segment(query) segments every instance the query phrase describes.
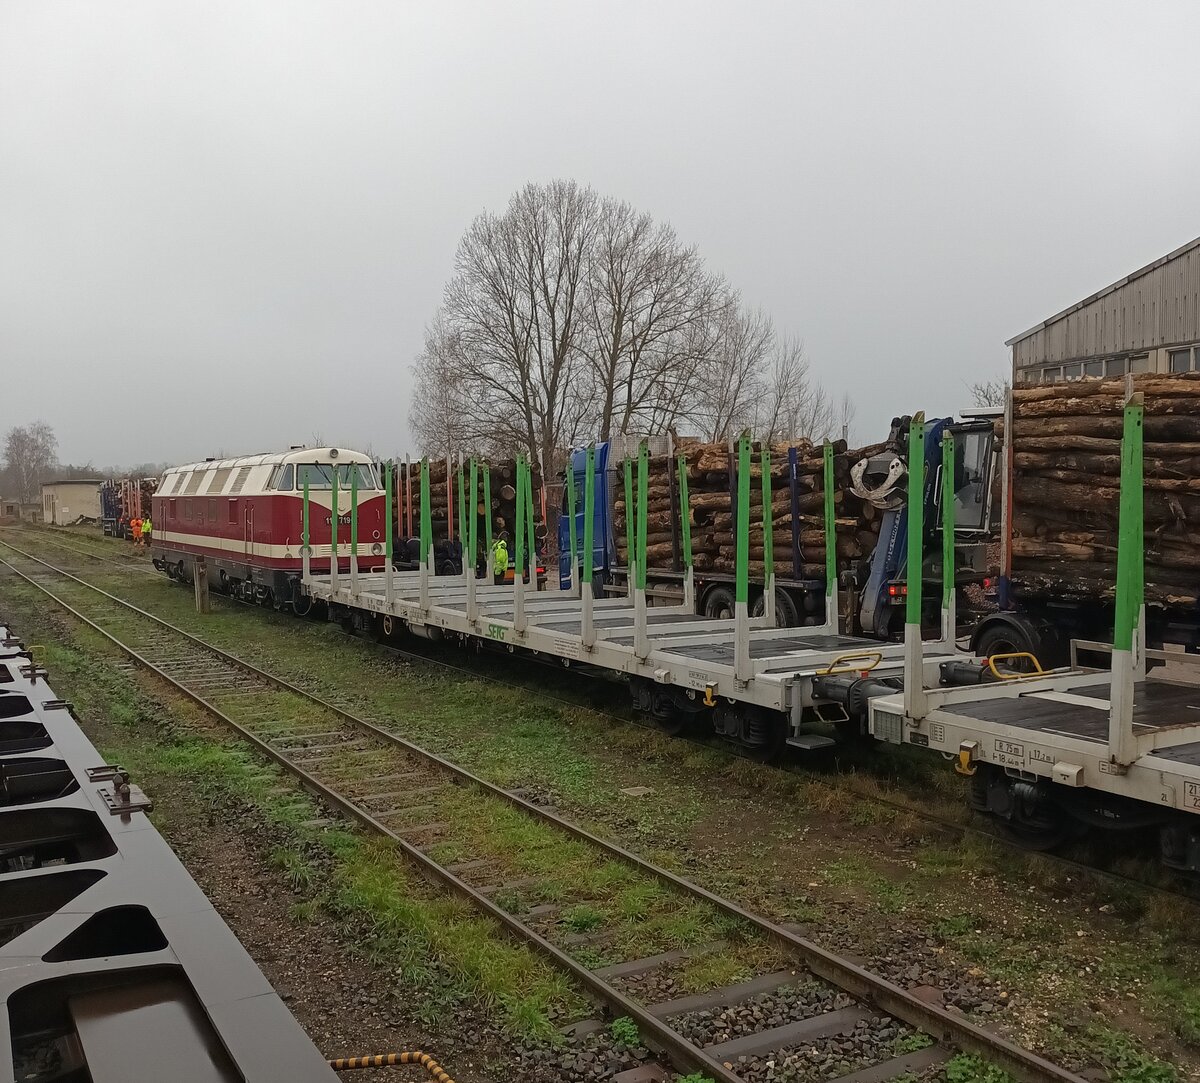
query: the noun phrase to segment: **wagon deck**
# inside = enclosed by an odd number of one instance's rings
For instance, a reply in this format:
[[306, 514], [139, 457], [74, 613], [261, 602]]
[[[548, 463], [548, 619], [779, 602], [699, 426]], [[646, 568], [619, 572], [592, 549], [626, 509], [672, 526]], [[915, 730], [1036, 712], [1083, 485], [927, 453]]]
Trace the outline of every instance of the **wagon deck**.
[[[482, 639], [560, 659], [565, 665], [584, 663], [712, 699], [716, 697], [794, 714], [814, 705], [812, 678], [832, 669], [871, 669], [878, 676], [899, 673], [904, 646], [842, 635], [825, 625], [808, 629], [767, 627], [762, 618], [714, 618], [696, 614], [689, 606], [645, 607], [632, 598], [599, 598], [589, 603], [569, 589], [534, 590], [528, 585], [467, 584], [462, 577], [428, 576], [422, 601], [422, 572], [392, 572], [379, 571], [352, 577], [308, 574], [303, 582], [311, 597], [329, 604], [401, 621], [412, 630]], [[745, 636], [749, 670], [739, 670], [736, 640]], [[931, 674], [948, 652], [930, 655]]]

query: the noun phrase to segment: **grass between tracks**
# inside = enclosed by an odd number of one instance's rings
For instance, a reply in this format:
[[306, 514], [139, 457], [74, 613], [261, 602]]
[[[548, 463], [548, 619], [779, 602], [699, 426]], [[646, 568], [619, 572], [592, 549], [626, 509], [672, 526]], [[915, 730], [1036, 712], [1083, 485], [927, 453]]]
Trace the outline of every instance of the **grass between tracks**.
[[[370, 958], [395, 970], [397, 984], [411, 991], [411, 1001], [423, 1004], [421, 1020], [434, 1025], [442, 1012], [461, 1000], [475, 1000], [503, 1028], [520, 1039], [554, 1040], [559, 1025], [585, 1011], [586, 1003], [567, 977], [505, 935], [465, 901], [429, 888], [388, 841], [365, 835], [348, 826], [314, 824], [325, 817], [320, 807], [282, 772], [241, 742], [226, 738], [191, 704], [160, 690], [150, 677], [124, 675], [110, 666], [116, 651], [96, 634], [66, 618], [48, 630], [30, 588], [4, 583], [5, 612], [24, 636], [46, 643], [46, 659], [57, 693], [70, 700], [89, 731], [89, 720], [103, 719], [102, 754], [125, 765], [139, 784], [153, 795], [156, 785], [186, 783], [221, 816], [237, 816], [251, 831], [265, 832], [273, 844], [272, 858], [298, 895], [292, 910], [298, 936], [319, 907], [335, 916], [347, 941]], [[170, 809], [159, 808], [152, 817], [169, 838], [172, 829]]]
[[[957, 837], [930, 827], [917, 816], [864, 800], [863, 792], [926, 805], [947, 818], [961, 817], [958, 782], [932, 760], [883, 757], [877, 763], [852, 761], [851, 786], [762, 767], [711, 748], [670, 740], [634, 726], [620, 726], [587, 707], [548, 701], [540, 693], [591, 701], [604, 710], [615, 702], [607, 688], [551, 670], [517, 666], [506, 659], [480, 659], [482, 671], [528, 681], [530, 688], [505, 687], [396, 657], [328, 626], [218, 603], [209, 618], [195, 615], [189, 594], [177, 586], [102, 567], [86, 569], [87, 578], [233, 651], [476, 771], [493, 782], [544, 795], [586, 826], [778, 919], [809, 923], [817, 939], [900, 974], [911, 960], [934, 969], [936, 983], [983, 983], [983, 998], [1013, 1005], [987, 1020], [1021, 1042], [1078, 1069], [1100, 1064], [1118, 1083], [1151, 1083], [1200, 1074], [1200, 962], [1194, 906], [1097, 881], [977, 836]], [[571, 916], [582, 927], [611, 923], [611, 914], [596, 905]], [[621, 792], [636, 785], [653, 791], [639, 798]], [[47, 548], [47, 560], [67, 563]]]

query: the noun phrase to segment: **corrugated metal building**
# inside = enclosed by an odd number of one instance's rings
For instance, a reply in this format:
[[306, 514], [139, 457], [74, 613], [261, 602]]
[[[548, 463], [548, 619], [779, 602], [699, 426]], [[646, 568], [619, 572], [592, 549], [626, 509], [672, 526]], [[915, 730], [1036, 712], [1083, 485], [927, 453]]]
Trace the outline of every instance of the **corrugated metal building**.
[[1007, 341], [1012, 348], [1014, 382], [1039, 383], [1090, 376], [1119, 375], [1129, 372], [1179, 372], [1200, 370], [1200, 238], [1197, 238]]
[[81, 517], [98, 519], [100, 515], [100, 491], [101, 479], [74, 479], [41, 484], [42, 516], [44, 522], [59, 525], [67, 525], [75, 522]]

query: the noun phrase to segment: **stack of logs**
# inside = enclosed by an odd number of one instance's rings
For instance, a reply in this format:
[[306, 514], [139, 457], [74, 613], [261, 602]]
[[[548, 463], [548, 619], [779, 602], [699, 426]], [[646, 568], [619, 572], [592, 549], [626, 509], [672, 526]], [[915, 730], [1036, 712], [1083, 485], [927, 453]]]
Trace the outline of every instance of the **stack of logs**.
[[[825, 579], [823, 446], [802, 442], [771, 445], [771, 485], [774, 563], [778, 578]], [[736, 524], [731, 501], [731, 484], [736, 485], [736, 455], [731, 459], [727, 444], [695, 444], [678, 449], [686, 458], [694, 567], [697, 571], [734, 572]], [[833, 442], [838, 570], [873, 550], [878, 536], [880, 513], [850, 491], [850, 466], [860, 458], [875, 452], [877, 447], [848, 452], [845, 440]], [[681, 545], [677, 525], [673, 533], [672, 518], [678, 506], [677, 484], [668, 477], [668, 456], [651, 456], [648, 463], [647, 520], [647, 568], [673, 569]], [[761, 470], [761, 445], [755, 442], [751, 474], [749, 575], [761, 581], [764, 576]], [[614, 528], [620, 563], [627, 564], [623, 464], [619, 467], [617, 499], [614, 503]], [[793, 563], [793, 508], [790, 484], [789, 449], [797, 448], [798, 564]], [[637, 464], [634, 460], [635, 496]]]
[[[1015, 592], [1089, 596], [1115, 592], [1121, 445], [1125, 381], [1121, 379], [1095, 379], [1013, 390], [1013, 584]], [[1133, 377], [1134, 391], [1142, 393], [1145, 407], [1144, 459], [1145, 584], [1148, 603], [1195, 604], [1200, 585], [1200, 374], [1148, 375]]]
[[[432, 460], [430, 464], [430, 504], [433, 541], [450, 539], [448, 506], [453, 510], [453, 537], [466, 537], [459, 520], [458, 471], [456, 462], [451, 472], [452, 489], [447, 487], [447, 465], [445, 460]], [[492, 528], [494, 538], [506, 537], [512, 554], [516, 523], [516, 460], [505, 460], [490, 465], [490, 484]], [[420, 462], [397, 465], [395, 511], [397, 536], [409, 536], [409, 514], [411, 510], [411, 536], [418, 536], [420, 531]], [[542, 477], [534, 466], [532, 480], [535, 529], [539, 546], [543, 544], [545, 532], [542, 510]], [[481, 517], [476, 529], [480, 546], [484, 545], [485, 531], [482, 516], [490, 510], [484, 507], [482, 469], [481, 465], [476, 501], [476, 512]], [[470, 466], [464, 463], [464, 487], [470, 489]], [[409, 487], [406, 481], [406, 469], [411, 472], [411, 509], [408, 507]]]

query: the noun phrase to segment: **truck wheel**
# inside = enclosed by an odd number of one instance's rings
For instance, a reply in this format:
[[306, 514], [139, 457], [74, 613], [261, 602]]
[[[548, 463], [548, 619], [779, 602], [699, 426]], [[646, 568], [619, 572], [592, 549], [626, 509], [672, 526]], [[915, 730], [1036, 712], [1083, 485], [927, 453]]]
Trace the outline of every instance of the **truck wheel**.
[[[1040, 644], [1032, 642], [1028, 634], [1019, 626], [1006, 622], [996, 622], [985, 628], [978, 636], [974, 645], [974, 651], [978, 657], [990, 657], [995, 655], [1021, 653], [1025, 652], [1037, 655]], [[1031, 670], [1033, 666], [1026, 660], [1021, 660], [1011, 667], [1017, 671]]]
[[731, 619], [734, 615], [735, 602], [733, 592], [725, 587], [718, 586], [713, 588], [704, 596], [704, 615], [709, 618], [720, 619]]
[[[795, 627], [800, 623], [797, 608], [791, 597], [783, 589], [775, 588], [775, 627]], [[757, 597], [751, 606], [750, 615], [756, 617], [764, 615], [766, 610], [766, 596], [765, 592]]]

